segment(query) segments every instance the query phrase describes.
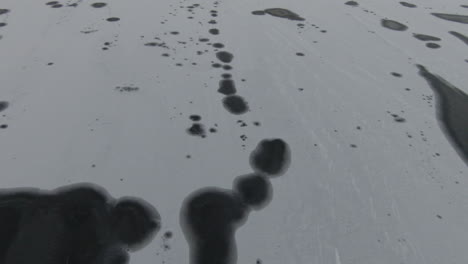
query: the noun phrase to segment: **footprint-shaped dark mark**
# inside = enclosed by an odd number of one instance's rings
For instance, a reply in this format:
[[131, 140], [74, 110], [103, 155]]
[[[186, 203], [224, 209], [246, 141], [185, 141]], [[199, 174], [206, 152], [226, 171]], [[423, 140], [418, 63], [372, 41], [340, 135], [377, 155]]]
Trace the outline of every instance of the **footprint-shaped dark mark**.
[[300, 21], [304, 21], [305, 19], [301, 17], [297, 14], [289, 10], [282, 8], [268, 8], [270, 9], [265, 9], [264, 12], [272, 16], [283, 18], [291, 20]]
[[466, 24], [468, 24], [468, 16], [464, 15], [451, 14], [437, 13], [430, 13], [433, 15], [441, 19], [447, 20], [449, 21], [461, 23]]
[[439, 44], [430, 42], [428, 43], [426, 43], [426, 47], [433, 49], [437, 49], [441, 47]]
[[409, 28], [405, 25], [396, 21], [387, 19], [382, 19], [381, 21], [381, 25], [386, 28], [389, 29], [397, 31], [404, 31], [408, 29]]
[[0, 195], [0, 233], [3, 237], [0, 241], [0, 262], [4, 264], [37, 263], [84, 263], [95, 264], [128, 263], [129, 255], [128, 251], [137, 251], [149, 243], [160, 228], [160, 217], [156, 209], [146, 202], [139, 199], [126, 197], [117, 200], [110, 197], [105, 190], [95, 185], [87, 184], [76, 184], [57, 189], [53, 191], [44, 191], [36, 189], [21, 189], [1, 190]]
[[423, 34], [413, 33], [413, 37], [419, 40], [424, 41], [440, 41], [441, 39], [437, 37], [429, 35]]
[[236, 89], [234, 81], [230, 79], [224, 79], [219, 82], [219, 87], [218, 92], [225, 95], [232, 95], [236, 93], [237, 92]]
[[264, 140], [259, 143], [256, 148], [251, 154], [250, 159], [250, 164], [253, 170], [258, 173], [271, 176], [282, 175], [288, 167], [290, 162], [290, 152], [289, 147], [286, 142], [280, 139], [273, 139], [271, 140]]
[[0, 112], [4, 111], [5, 110], [9, 107], [9, 103], [6, 101], [0, 101]]
[[349, 1], [345, 2], [345, 5], [354, 6], [354, 7], [359, 5], [358, 2], [354, 1]]
[[450, 31], [449, 33], [457, 38], [463, 42], [467, 45], [468, 45], [468, 37], [460, 33], [454, 31]]
[[235, 264], [237, 261], [237, 251], [235, 237], [236, 230], [244, 224], [247, 219], [249, 213], [252, 209], [259, 210], [266, 206], [271, 199], [272, 195], [272, 187], [267, 177], [257, 174], [250, 174], [237, 177], [234, 181], [233, 186], [233, 190], [210, 187], [199, 190], [189, 195], [184, 201], [180, 215], [180, 223], [185, 237], [189, 244], [190, 256], [190, 264]]
[[213, 35], [218, 35], [219, 33], [219, 29], [213, 28], [214, 29], [209, 29], [209, 33]]
[[233, 60], [234, 56], [230, 53], [226, 51], [221, 51], [216, 53], [216, 57], [222, 62], [225, 63], [229, 63]]
[[107, 4], [102, 2], [99, 2], [91, 4], [92, 7], [97, 8], [101, 8], [106, 6]]
[[245, 101], [243, 97], [236, 95], [228, 95], [230, 96], [226, 96], [223, 100], [223, 104], [224, 106], [230, 113], [238, 115], [246, 113], [249, 109], [247, 102]]
[[120, 18], [116, 17], [109, 17], [111, 18], [107, 18], [106, 21], [111, 22], [116, 22], [120, 20]]
[[10, 12], [10, 10], [8, 9], [0, 9], [0, 15], [6, 14]]
[[399, 2], [401, 5], [409, 8], [415, 8], [418, 6], [416, 5], [411, 3], [405, 2]]
[[468, 164], [468, 114], [468, 95], [439, 76], [431, 73], [422, 65], [417, 65], [419, 69], [419, 74], [429, 83], [436, 97], [437, 107], [437, 115], [440, 125], [446, 136], [463, 160]]
[[197, 123], [193, 123], [191, 127], [187, 129], [187, 133], [190, 135], [194, 136], [198, 136], [204, 138], [206, 137], [206, 132], [204, 127], [203, 124]]

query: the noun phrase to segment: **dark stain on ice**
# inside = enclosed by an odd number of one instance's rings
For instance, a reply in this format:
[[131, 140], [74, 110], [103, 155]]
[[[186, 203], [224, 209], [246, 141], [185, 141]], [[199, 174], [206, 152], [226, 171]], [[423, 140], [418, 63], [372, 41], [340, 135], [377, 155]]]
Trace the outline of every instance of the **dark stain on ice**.
[[193, 123], [191, 127], [187, 129], [187, 132], [191, 135], [195, 136], [199, 136], [203, 138], [207, 135], [206, 134], [205, 129], [203, 125], [199, 123]]
[[219, 63], [213, 63], [212, 66], [214, 68], [220, 68], [223, 66]]
[[0, 15], [6, 14], [10, 12], [10, 10], [8, 9], [0, 9]]
[[305, 56], [304, 53], [297, 52], [296, 55], [299, 56]]
[[260, 142], [250, 156], [250, 164], [253, 170], [257, 173], [270, 176], [275, 176], [283, 174], [289, 166], [290, 162], [290, 151], [289, 147], [287, 143], [280, 139], [267, 139]]
[[214, 43], [213, 46], [215, 48], [224, 48], [224, 44], [220, 43]]
[[391, 75], [395, 77], [400, 77], [398, 78], [402, 77], [402, 74], [394, 72], [391, 72]]
[[223, 100], [223, 104], [224, 106], [230, 113], [238, 115], [246, 113], [249, 109], [248, 105], [244, 98], [240, 96], [236, 95], [229, 95], [231, 96], [226, 96]]
[[269, 180], [261, 175], [257, 174], [249, 174], [247, 175], [239, 176], [234, 180], [233, 189], [238, 192], [240, 196], [243, 203], [256, 210], [259, 210], [266, 206], [271, 200], [273, 189], [272, 191], [272, 186]]
[[209, 29], [209, 33], [213, 35], [218, 35], [219, 34], [219, 30], [215, 28], [211, 28], [213, 29]]
[[268, 8], [270, 9], [266, 9], [263, 11], [272, 16], [283, 18], [296, 21], [304, 21], [305, 19], [301, 17], [297, 14], [289, 10], [282, 8]]
[[92, 7], [97, 8], [101, 8], [106, 6], [107, 4], [102, 2], [99, 2], [91, 4]]
[[467, 45], [468, 45], [468, 37], [460, 33], [454, 31], [450, 31], [449, 33], [457, 38]]
[[0, 262], [6, 264], [35, 263], [42, 263], [53, 264], [58, 263], [95, 264], [128, 263], [130, 256], [128, 252], [136, 251], [146, 246], [153, 238], [160, 229], [161, 219], [156, 209], [145, 201], [136, 198], [124, 197], [117, 199], [112, 198], [104, 189], [96, 185], [88, 184], [75, 184], [48, 191], [33, 188], [2, 189], [0, 193], [0, 233], [3, 237], [0, 241]]
[[228, 73], [224, 73], [220, 76], [224, 79], [231, 79], [232, 77], [232, 75]]
[[233, 59], [234, 56], [230, 53], [226, 51], [221, 51], [216, 53], [216, 56], [221, 62], [226, 63], [230, 63]]
[[0, 27], [5, 27], [7, 24], [8, 23], [0, 22]]
[[111, 22], [116, 22], [120, 20], [120, 18], [116, 17], [109, 17], [111, 18], [107, 18], [106, 21]]
[[466, 24], [468, 24], [468, 16], [464, 15], [451, 14], [437, 13], [430, 13], [433, 15], [441, 19], [447, 20], [449, 21], [461, 23]]
[[47, 2], [46, 5], [55, 5], [60, 3], [57, 1], [49, 1], [51, 2]]
[[396, 21], [387, 19], [382, 19], [381, 21], [381, 25], [386, 28], [389, 29], [397, 31], [404, 31], [408, 29], [409, 28], [405, 25]]
[[419, 69], [419, 73], [429, 84], [436, 96], [437, 108], [437, 116], [441, 127], [446, 136], [463, 160], [468, 164], [468, 114], [468, 95], [464, 92], [451, 84], [440, 76], [430, 73], [423, 65], [417, 65]]
[[189, 119], [195, 122], [197, 122], [201, 120], [202, 119], [201, 116], [197, 115], [191, 115], [190, 114]]
[[418, 6], [416, 5], [411, 3], [405, 2], [399, 2], [401, 5], [409, 8], [415, 8]]
[[120, 92], [135, 92], [139, 90], [139, 87], [126, 85], [127, 86], [119, 86], [115, 87], [115, 91], [116, 90]]
[[0, 124], [0, 129], [4, 129], [8, 128], [8, 125], [6, 124], [2, 124], [1, 126]]
[[236, 93], [236, 89], [234, 81], [230, 79], [224, 79], [226, 80], [221, 80], [219, 83], [219, 87], [218, 92], [225, 95], [232, 95]]
[[345, 2], [345, 5], [354, 6], [358, 6], [359, 5], [358, 2], [354, 1], [349, 1]]
[[4, 111], [5, 110], [9, 107], [9, 102], [5, 101], [0, 101], [0, 112]]
[[437, 49], [441, 47], [439, 44], [430, 42], [428, 43], [426, 43], [426, 47], [433, 49]]
[[61, 4], [56, 4], [51, 6], [53, 8], [60, 8], [64, 6]]
[[429, 35], [423, 34], [413, 33], [413, 37], [414, 37], [419, 40], [424, 41], [440, 41], [441, 39], [437, 37]]
[[266, 14], [265, 11], [261, 10], [257, 10], [250, 12], [254, 15], [265, 15]]

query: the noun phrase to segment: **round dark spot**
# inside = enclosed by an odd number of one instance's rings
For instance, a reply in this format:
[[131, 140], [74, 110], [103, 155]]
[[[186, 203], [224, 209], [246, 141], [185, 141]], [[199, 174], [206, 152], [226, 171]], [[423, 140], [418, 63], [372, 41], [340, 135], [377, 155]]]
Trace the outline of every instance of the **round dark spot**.
[[290, 162], [290, 152], [289, 147], [286, 142], [281, 139], [272, 139], [270, 140], [264, 140], [259, 143], [256, 148], [251, 154], [250, 159], [250, 164], [253, 170], [261, 174], [265, 174], [270, 176], [279, 175], [283, 174], [289, 166]]
[[191, 127], [187, 129], [187, 132], [191, 135], [196, 136], [205, 137], [205, 130], [203, 125], [199, 123], [194, 123]]
[[170, 231], [166, 231], [168, 232], [165, 232], [163, 236], [165, 239], [169, 239], [173, 237], [173, 233]]
[[107, 18], [106, 21], [111, 22], [115, 22], [120, 20], [120, 18], [116, 17], [109, 17], [111, 18]]
[[271, 199], [272, 193], [272, 186], [268, 179], [260, 175], [254, 174], [250, 174], [237, 177], [234, 182], [233, 186], [233, 190], [238, 192], [243, 202], [247, 205], [257, 210], [262, 208], [266, 206]]
[[430, 42], [428, 43], [426, 43], [426, 47], [433, 49], [437, 49], [441, 47], [439, 44]]
[[106, 3], [99, 2], [91, 4], [92, 7], [97, 8], [101, 8], [106, 6], [107, 5]]
[[219, 34], [219, 30], [214, 28], [213, 29], [209, 29], [209, 33], [213, 35], [218, 35]]
[[223, 104], [224, 106], [230, 113], [238, 115], [246, 113], [249, 110], [247, 102], [245, 101], [243, 97], [236, 95], [232, 95], [225, 97], [223, 100]]
[[230, 53], [226, 51], [219, 51], [221, 52], [217, 52], [216, 55], [217, 58], [224, 63], [230, 63], [233, 59], [233, 55]]

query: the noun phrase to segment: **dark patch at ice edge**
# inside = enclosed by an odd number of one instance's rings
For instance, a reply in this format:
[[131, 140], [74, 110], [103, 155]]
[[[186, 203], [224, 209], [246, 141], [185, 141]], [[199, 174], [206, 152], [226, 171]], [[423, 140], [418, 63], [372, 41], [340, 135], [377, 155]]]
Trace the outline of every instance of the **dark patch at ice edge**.
[[468, 166], [468, 114], [468, 95], [458, 88], [454, 86], [441, 77], [430, 73], [423, 65], [416, 65], [419, 69], [419, 73], [430, 85], [436, 96], [437, 107], [436, 112], [439, 123], [443, 131], [450, 142], [457, 152]]

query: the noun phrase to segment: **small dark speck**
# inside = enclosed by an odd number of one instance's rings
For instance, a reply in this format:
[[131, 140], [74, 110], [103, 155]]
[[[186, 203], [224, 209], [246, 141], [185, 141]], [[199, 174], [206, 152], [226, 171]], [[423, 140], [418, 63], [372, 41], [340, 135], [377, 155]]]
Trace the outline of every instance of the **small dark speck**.
[[46, 65], [50, 66], [54, 64], [55, 63], [50, 62]]
[[120, 18], [116, 17], [112, 17], [105, 19], [109, 22], [115, 22], [120, 20]]
[[188, 159], [191, 159], [191, 155], [186, 155], [187, 160]]
[[303, 91], [305, 89], [303, 88], [298, 88], [299, 91]]
[[297, 52], [296, 55], [299, 56], [304, 56], [304, 53]]
[[319, 32], [325, 33], [328, 31], [326, 30], [322, 30]]
[[256, 126], [261, 126], [261, 123], [257, 121], [256, 121], [252, 123]]
[[357, 145], [353, 144], [351, 144], [350, 147], [355, 148], [357, 148]]
[[257, 259], [256, 262], [256, 264], [262, 264], [262, 261], [259, 259]]
[[406, 122], [406, 119], [402, 117], [396, 116], [398, 117], [394, 117], [394, 121], [401, 123]]
[[361, 130], [361, 127], [359, 126], [356, 127], [357, 130]]
[[218, 130], [214, 128], [210, 128], [209, 131], [211, 133], [216, 133], [217, 131]]
[[91, 167], [94, 168], [97, 166], [94, 164], [93, 163]]
[[394, 72], [393, 72], [390, 74], [396, 77], [402, 77], [402, 74]]
[[164, 237], [165, 239], [169, 239], [173, 237], [173, 233], [170, 231], [168, 231], [164, 233]]
[[441, 215], [437, 215], [437, 218], [442, 219], [442, 216]]

